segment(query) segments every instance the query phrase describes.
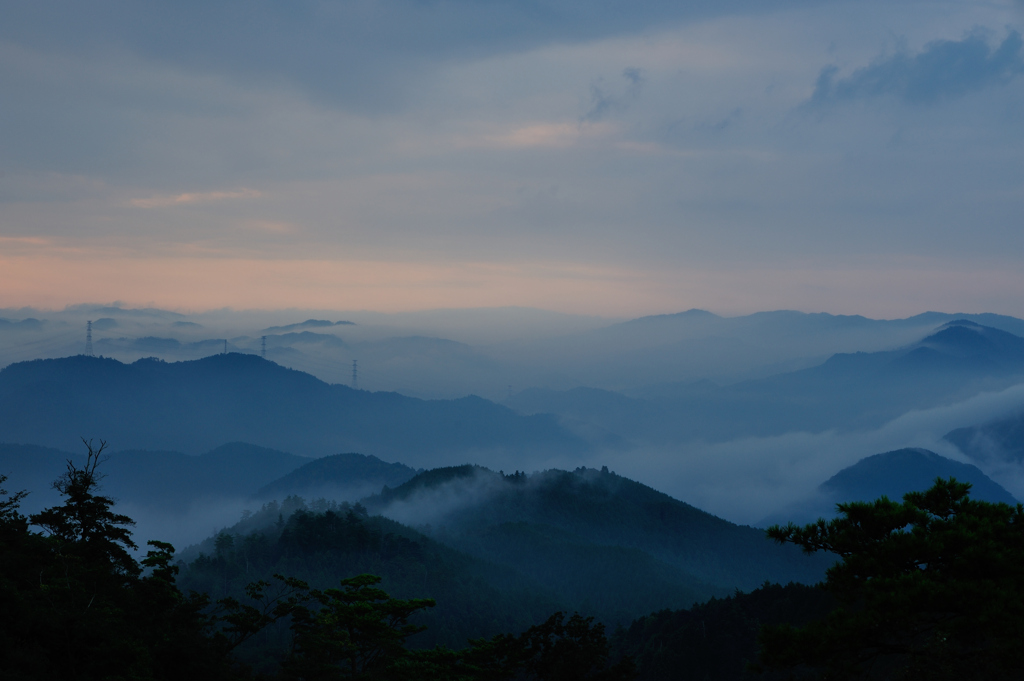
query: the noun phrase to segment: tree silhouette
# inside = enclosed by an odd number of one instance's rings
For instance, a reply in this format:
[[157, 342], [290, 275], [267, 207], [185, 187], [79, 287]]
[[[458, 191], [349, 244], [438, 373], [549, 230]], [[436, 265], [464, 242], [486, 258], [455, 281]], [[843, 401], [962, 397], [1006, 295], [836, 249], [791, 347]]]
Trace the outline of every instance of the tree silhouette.
[[69, 458], [66, 472], [52, 485], [65, 499], [63, 505], [47, 509], [29, 517], [31, 524], [41, 527], [62, 546], [73, 546], [80, 555], [95, 567], [110, 568], [111, 574], [125, 578], [136, 577], [141, 570], [129, 551], [139, 548], [132, 540], [130, 527], [136, 524], [130, 517], [112, 512], [114, 500], [97, 493], [101, 476], [96, 472], [108, 443], [104, 441], [94, 450], [92, 442], [83, 439], [87, 452], [86, 463], [79, 469]]
[[402, 600], [393, 598], [376, 586], [382, 581], [378, 576], [366, 574], [341, 580], [341, 588], [310, 592], [311, 599], [320, 606], [316, 611], [296, 610], [294, 614], [295, 650], [283, 666], [284, 675], [289, 678], [308, 680], [319, 679], [360, 679], [385, 678], [391, 666], [406, 655], [405, 638], [424, 629], [408, 623], [408, 618], [416, 612], [436, 605], [431, 599]]
[[902, 503], [883, 497], [871, 503], [839, 504], [840, 517], [807, 525], [772, 526], [767, 534], [778, 542], [794, 542], [807, 552], [830, 551], [842, 559], [827, 571], [826, 588], [836, 596], [841, 606], [824, 619], [801, 629], [785, 626], [764, 629], [761, 637], [762, 661], [767, 667], [815, 670], [826, 678], [983, 679], [1014, 678], [1024, 666], [1024, 517], [1024, 507], [969, 499], [970, 484], [938, 479], [930, 490], [906, 494]]

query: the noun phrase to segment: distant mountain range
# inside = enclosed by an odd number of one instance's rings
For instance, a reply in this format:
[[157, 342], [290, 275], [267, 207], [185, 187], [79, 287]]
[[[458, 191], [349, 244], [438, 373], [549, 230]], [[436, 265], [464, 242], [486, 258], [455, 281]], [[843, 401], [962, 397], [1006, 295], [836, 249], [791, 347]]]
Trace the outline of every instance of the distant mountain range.
[[579, 388], [567, 391], [529, 389], [513, 396], [504, 402], [523, 414], [552, 413], [562, 418], [562, 423], [580, 435], [608, 443], [618, 438], [634, 442], [654, 441], [725, 440], [746, 436], [768, 436], [789, 432], [876, 427], [912, 409], [924, 409], [963, 400], [985, 390], [998, 390], [1024, 381], [1024, 338], [967, 320], [953, 320], [918, 341], [896, 350], [836, 354], [817, 366], [723, 386], [706, 381], [681, 384], [666, 384], [647, 390], [647, 397], [628, 397], [608, 391]]
[[759, 524], [763, 526], [793, 522], [798, 524], [814, 522], [818, 517], [831, 518], [836, 515], [836, 504], [857, 501], [872, 501], [884, 495], [897, 502], [908, 492], [925, 490], [932, 486], [936, 478], [955, 478], [959, 481], [972, 483], [971, 497], [978, 500], [1016, 505], [1019, 501], [1005, 489], [991, 479], [975, 466], [952, 460], [925, 449], [905, 448], [867, 457], [837, 473], [819, 486], [817, 497], [774, 513]]
[[340, 325], [354, 325], [354, 322], [342, 320], [343, 321], [332, 322], [327, 320], [309, 319], [303, 322], [277, 326], [268, 327], [264, 332], [269, 333], [293, 331], [305, 328], [318, 328], [335, 326]]
[[[879, 320], [855, 316], [780, 310], [726, 318], [699, 309], [620, 322], [519, 308], [427, 311], [403, 314], [314, 311], [219, 311], [193, 316], [152, 309], [133, 310], [108, 306], [76, 306], [57, 313], [30, 309], [0, 311], [0, 363], [81, 353], [85, 349], [85, 320], [92, 319], [95, 352], [128, 363], [150, 355], [169, 361], [193, 360], [223, 350], [226, 338], [228, 351], [262, 354], [266, 335], [266, 358], [334, 383], [349, 382], [353, 360], [358, 360], [362, 387], [426, 398], [450, 398], [476, 394], [494, 400], [504, 399], [509, 392], [541, 387], [558, 391], [584, 386], [622, 392], [634, 397], [653, 398], [677, 393], [680, 385], [708, 379], [721, 386], [817, 366], [836, 353], [887, 351], [912, 344], [948, 321], [963, 320], [1024, 336], [1024, 320], [993, 314], [951, 314], [930, 312], [905, 319]], [[339, 325], [338, 318], [355, 323]]]
[[507, 408], [473, 396], [452, 400], [422, 400], [391, 393], [371, 393], [328, 383], [252, 355], [228, 353], [193, 361], [168, 363], [152, 359], [123, 364], [115, 360], [83, 356], [15, 363], [0, 371], [0, 442], [29, 443], [76, 452], [82, 437], [104, 438], [117, 450], [142, 449], [202, 453], [228, 442], [243, 441], [260, 446], [314, 457], [352, 450], [402, 460], [414, 465], [433, 465], [508, 456], [518, 460], [584, 452], [588, 445], [558, 425], [554, 416], [520, 416]]
[[983, 424], [954, 430], [945, 436], [947, 440], [954, 444], [965, 454], [976, 461], [984, 463], [1024, 463], [1024, 413], [1018, 413]]

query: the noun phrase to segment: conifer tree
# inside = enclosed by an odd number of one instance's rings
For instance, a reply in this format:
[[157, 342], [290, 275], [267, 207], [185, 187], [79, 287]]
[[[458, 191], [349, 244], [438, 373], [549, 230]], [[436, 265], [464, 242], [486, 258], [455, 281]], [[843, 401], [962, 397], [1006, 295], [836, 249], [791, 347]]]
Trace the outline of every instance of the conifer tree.
[[839, 518], [802, 526], [774, 526], [767, 531], [774, 540], [799, 544], [806, 552], [829, 551], [841, 558], [827, 573], [826, 588], [836, 596], [841, 606], [824, 619], [801, 629], [785, 626], [765, 629], [761, 634], [762, 661], [767, 667], [802, 669], [829, 678], [978, 679], [1016, 678], [1024, 663], [1024, 508], [969, 499], [969, 483], [938, 479], [930, 490], [907, 494], [900, 503], [883, 497], [874, 502], [839, 504]]

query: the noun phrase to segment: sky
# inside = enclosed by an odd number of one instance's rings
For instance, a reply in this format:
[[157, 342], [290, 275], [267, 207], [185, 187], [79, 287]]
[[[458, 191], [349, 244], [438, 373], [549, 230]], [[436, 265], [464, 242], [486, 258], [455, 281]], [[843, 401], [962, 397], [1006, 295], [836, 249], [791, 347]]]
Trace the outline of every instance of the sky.
[[299, 0], [0, 2], [0, 307], [50, 307], [114, 301], [193, 312], [227, 307], [405, 310], [513, 305], [619, 317], [702, 308], [729, 315], [783, 308], [895, 318], [931, 310], [1024, 314], [1024, 4], [1018, 0], [936, 2], [692, 0]]

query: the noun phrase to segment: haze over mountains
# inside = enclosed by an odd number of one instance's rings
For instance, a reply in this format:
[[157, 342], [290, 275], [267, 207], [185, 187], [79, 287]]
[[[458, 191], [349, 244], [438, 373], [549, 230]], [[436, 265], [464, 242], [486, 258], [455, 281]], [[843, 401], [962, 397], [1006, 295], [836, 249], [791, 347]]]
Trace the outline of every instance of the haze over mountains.
[[473, 394], [499, 400], [532, 386], [562, 390], [581, 386], [623, 391], [638, 397], [659, 394], [661, 384], [710, 380], [722, 385], [818, 365], [836, 353], [888, 351], [919, 341], [945, 323], [961, 319], [1024, 336], [1024, 321], [1000, 315], [927, 313], [900, 320], [872, 320], [864, 317], [779, 311], [725, 318], [701, 310], [622, 321], [517, 308], [439, 311], [398, 314], [319, 310], [270, 312], [223, 311], [192, 315], [153, 309], [81, 306], [57, 312], [0, 309], [0, 366], [19, 360], [75, 355], [85, 351], [85, 320], [94, 320], [94, 352], [128, 362], [152, 355], [168, 361], [199, 358], [223, 350], [226, 339], [229, 351], [261, 353], [261, 337], [266, 335], [267, 359], [311, 373], [328, 382], [350, 384], [352, 359], [360, 360], [360, 388], [397, 391], [410, 396], [451, 398]]
[[[944, 435], [1024, 412], [1024, 321], [1006, 316], [928, 313], [897, 321], [783, 311], [728, 318], [697, 310], [624, 321], [556, 314], [518, 308], [387, 315], [349, 311], [220, 312], [190, 315], [151, 309], [132, 310], [115, 307], [75, 307], [58, 313], [6, 309], [0, 329], [0, 358], [54, 358], [44, 362], [15, 363], [0, 372], [0, 441], [76, 451], [81, 436], [103, 437], [117, 450], [175, 451], [194, 456], [235, 441], [310, 458], [355, 451], [416, 469], [471, 463], [505, 470], [612, 466], [616, 471], [732, 520], [751, 523], [792, 504], [817, 498], [817, 486], [843, 468], [876, 453], [916, 446], [977, 465], [1020, 498], [1024, 481], [1012, 459], [979, 456], [966, 439]], [[93, 321], [94, 358], [81, 357], [85, 319]], [[352, 360], [358, 360], [357, 389], [353, 389]]]
[[[925, 315], [896, 321], [780, 312], [727, 319], [700, 310], [621, 322], [510, 310], [398, 318], [343, 313], [233, 314], [210, 317], [107, 308], [92, 324], [92, 355], [59, 351], [81, 310], [39, 317], [10, 315], [0, 334], [7, 354], [35, 354], [0, 368], [0, 470], [9, 489], [30, 491], [23, 509], [32, 513], [59, 501], [51, 484], [69, 461], [82, 465], [84, 437], [110, 442], [101, 466], [103, 490], [135, 521], [136, 540], [161, 539], [180, 547], [181, 584], [217, 597], [239, 595], [247, 582], [282, 572], [325, 588], [354, 573], [378, 574], [386, 591], [400, 598], [431, 596], [439, 605], [420, 620], [430, 627], [415, 645], [459, 647], [468, 638], [522, 630], [557, 610], [582, 612], [613, 628], [708, 601], [708, 607], [733, 608], [715, 598], [755, 589], [768, 582], [814, 584], [835, 558], [769, 542], [763, 526], [832, 516], [838, 503], [902, 495], [948, 476], [972, 483], [974, 498], [1015, 504], [1024, 494], [1021, 432], [1024, 380], [1024, 321], [991, 315]], [[376, 389], [390, 381], [418, 386], [413, 395]], [[813, 600], [813, 590], [792, 585], [787, 592]], [[468, 320], [495, 322], [495, 328], [475, 330]], [[266, 641], [284, 645], [284, 632], [270, 633]], [[457, 321], [445, 335], [441, 319]]]
[[726, 440], [738, 437], [780, 435], [788, 432], [877, 427], [913, 409], [926, 409], [963, 400], [982, 392], [1000, 391], [1024, 380], [1024, 338], [962, 319], [948, 322], [927, 337], [895, 350], [836, 354], [817, 366], [721, 386], [708, 381], [659, 385], [641, 390], [645, 397], [629, 399], [618, 393], [580, 388], [562, 392], [531, 388], [506, 401], [522, 413], [554, 413], [637, 440], [676, 441], [689, 439]]
[[906, 493], [926, 489], [938, 478], [953, 478], [972, 484], [971, 497], [982, 501], [1006, 503], [1015, 506], [1019, 500], [975, 466], [946, 458], [925, 449], [906, 448], [867, 457], [837, 473], [817, 487], [816, 496], [778, 510], [761, 521], [760, 525], [813, 522], [820, 518], [831, 518], [837, 515], [836, 504], [859, 501], [868, 502], [883, 496], [895, 501], [900, 500]]
[[[237, 547], [253, 544], [248, 556], [261, 571], [271, 570], [264, 558], [310, 569], [309, 578], [320, 579], [338, 563], [350, 563], [356, 572], [373, 563], [399, 593], [420, 576], [439, 582], [432, 588], [447, 594], [459, 591], [452, 579], [495, 590], [495, 605], [484, 612], [511, 610], [504, 599], [520, 597], [526, 607], [539, 596], [555, 606], [588, 612], [611, 624], [624, 623], [656, 608], [690, 606], [709, 597], [757, 587], [766, 580], [817, 582], [830, 559], [807, 556], [793, 547], [773, 544], [758, 530], [734, 525], [606, 470], [548, 471], [531, 475], [501, 473], [469, 465], [424, 471], [395, 488], [364, 499], [365, 509], [346, 507], [335, 517], [314, 516], [316, 504], [271, 505], [222, 532]], [[418, 545], [418, 551], [408, 550], [409, 564], [393, 565], [386, 558], [366, 556], [362, 545], [376, 532], [391, 533]], [[470, 603], [456, 594], [426, 621], [439, 623], [451, 617], [451, 608], [473, 612], [481, 607]], [[193, 558], [200, 550], [211, 556], [223, 554], [213, 537], [186, 553]], [[201, 563], [191, 572], [200, 580], [216, 579], [217, 572]], [[249, 538], [262, 532], [261, 548]], [[378, 515], [403, 523], [380, 523]], [[368, 530], [366, 540], [355, 539]], [[444, 639], [425, 642], [454, 643]]]

